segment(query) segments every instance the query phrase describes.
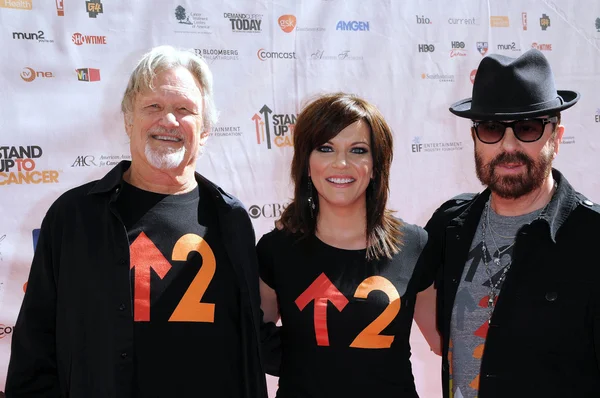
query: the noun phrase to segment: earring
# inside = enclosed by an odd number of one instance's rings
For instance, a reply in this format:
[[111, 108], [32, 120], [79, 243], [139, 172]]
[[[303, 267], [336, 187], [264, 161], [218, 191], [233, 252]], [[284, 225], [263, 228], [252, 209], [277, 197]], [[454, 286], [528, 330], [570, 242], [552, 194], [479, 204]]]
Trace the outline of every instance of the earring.
[[311, 216], [311, 218], [314, 218], [314, 211], [316, 207], [314, 200], [312, 196], [312, 184], [310, 176], [309, 175], [308, 182], [308, 198], [307, 200]]

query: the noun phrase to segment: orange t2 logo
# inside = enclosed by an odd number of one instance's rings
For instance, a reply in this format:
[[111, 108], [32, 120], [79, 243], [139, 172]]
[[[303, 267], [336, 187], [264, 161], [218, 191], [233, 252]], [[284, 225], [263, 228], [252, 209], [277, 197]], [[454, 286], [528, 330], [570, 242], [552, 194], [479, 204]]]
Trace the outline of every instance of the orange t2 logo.
[[[216, 272], [216, 262], [213, 251], [203, 238], [195, 234], [186, 234], [181, 237], [174, 246], [171, 258], [172, 261], [186, 261], [189, 253], [195, 251], [201, 255], [203, 263], [201, 267], [168, 321], [191, 322], [205, 322], [214, 323], [214, 317], [215, 303], [202, 303], [201, 300]], [[172, 267], [169, 262], [143, 231], [130, 246], [130, 254], [131, 258], [130, 267], [134, 269], [134, 321], [150, 321], [150, 292], [151, 268], [162, 280]]]
[[[366, 299], [371, 291], [378, 290], [384, 292], [388, 297], [389, 303], [385, 310], [355, 338], [349, 347], [372, 349], [389, 348], [393, 342], [395, 336], [389, 336], [380, 334], [395, 318], [401, 309], [401, 300], [397, 290], [390, 281], [381, 276], [371, 276], [360, 283], [355, 292], [353, 297]], [[314, 300], [314, 323], [317, 346], [329, 346], [329, 338], [327, 324], [327, 307], [329, 300], [341, 313], [348, 303], [348, 299], [335, 286], [323, 272], [296, 300], [295, 303], [301, 312], [310, 302]]]

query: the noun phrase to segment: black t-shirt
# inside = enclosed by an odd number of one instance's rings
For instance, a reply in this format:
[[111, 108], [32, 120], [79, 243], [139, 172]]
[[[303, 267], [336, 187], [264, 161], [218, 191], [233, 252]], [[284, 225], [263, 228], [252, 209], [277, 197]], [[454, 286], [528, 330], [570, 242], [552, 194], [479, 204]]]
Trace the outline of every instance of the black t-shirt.
[[117, 204], [118, 211], [125, 225], [130, 245], [131, 269], [131, 284], [134, 313], [135, 389], [138, 398], [161, 397], [242, 397], [241, 387], [240, 294], [234, 271], [221, 242], [216, 210], [208, 192], [201, 187], [180, 195], [166, 195], [149, 192], [124, 183]]
[[327, 245], [314, 236], [304, 239], [284, 231], [274, 230], [262, 237], [257, 246], [262, 280], [276, 291], [282, 322], [282, 361], [277, 398], [342, 397], [412, 398], [417, 397], [411, 368], [409, 339], [416, 295], [419, 289], [420, 264], [417, 268], [417, 260], [427, 239], [425, 231], [418, 227], [405, 224], [403, 249], [391, 260], [366, 261], [366, 250], [343, 250]]

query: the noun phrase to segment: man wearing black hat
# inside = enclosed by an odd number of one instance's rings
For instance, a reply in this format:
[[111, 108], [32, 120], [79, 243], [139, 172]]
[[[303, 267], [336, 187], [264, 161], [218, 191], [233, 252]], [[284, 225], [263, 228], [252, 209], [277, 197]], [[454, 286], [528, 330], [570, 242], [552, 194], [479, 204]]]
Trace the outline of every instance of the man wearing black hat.
[[556, 90], [548, 61], [538, 50], [531, 50], [516, 59], [500, 55], [490, 55], [482, 60], [475, 78], [472, 97], [455, 103], [450, 109], [453, 114], [473, 120], [471, 132], [474, 141], [476, 173], [486, 190], [479, 194], [463, 194], [444, 203], [425, 226], [430, 236], [423, 258], [432, 266], [437, 292], [437, 324], [442, 337], [443, 352], [442, 363], [444, 397], [512, 398], [517, 397], [600, 397], [600, 293], [596, 285], [600, 277], [600, 265], [596, 252], [600, 239], [600, 207], [577, 192], [560, 172], [552, 168], [564, 132], [560, 112], [574, 105], [580, 99], [577, 92]]

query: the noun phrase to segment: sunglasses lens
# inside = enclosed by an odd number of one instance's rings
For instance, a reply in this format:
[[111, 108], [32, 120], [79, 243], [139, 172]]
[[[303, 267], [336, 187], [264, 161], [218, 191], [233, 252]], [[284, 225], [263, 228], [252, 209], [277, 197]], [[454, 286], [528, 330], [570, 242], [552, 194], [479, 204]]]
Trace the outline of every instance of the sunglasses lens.
[[495, 143], [501, 140], [506, 128], [503, 124], [493, 121], [486, 121], [480, 123], [477, 127], [476, 131], [479, 139], [485, 143]]
[[523, 120], [516, 123], [514, 128], [514, 132], [518, 139], [525, 142], [531, 142], [535, 141], [539, 139], [543, 133], [544, 129], [544, 125], [542, 121], [537, 119], [533, 119], [531, 120]]

